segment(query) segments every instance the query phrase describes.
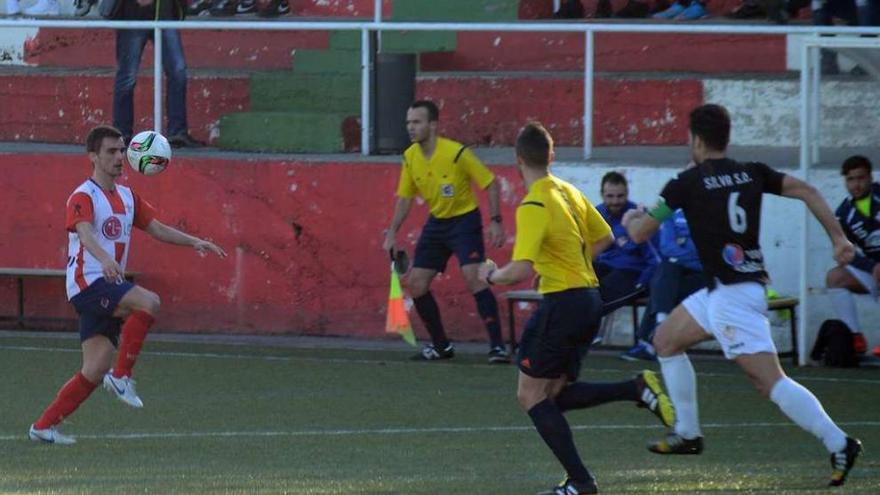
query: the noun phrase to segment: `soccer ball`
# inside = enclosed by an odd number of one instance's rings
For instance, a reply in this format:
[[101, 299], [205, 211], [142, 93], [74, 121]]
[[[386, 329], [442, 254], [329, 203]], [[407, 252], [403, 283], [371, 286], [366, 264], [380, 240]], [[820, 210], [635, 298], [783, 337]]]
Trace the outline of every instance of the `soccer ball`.
[[159, 174], [166, 169], [172, 155], [171, 147], [165, 136], [153, 131], [143, 131], [134, 136], [128, 146], [126, 154], [130, 166], [137, 171], [148, 176]]

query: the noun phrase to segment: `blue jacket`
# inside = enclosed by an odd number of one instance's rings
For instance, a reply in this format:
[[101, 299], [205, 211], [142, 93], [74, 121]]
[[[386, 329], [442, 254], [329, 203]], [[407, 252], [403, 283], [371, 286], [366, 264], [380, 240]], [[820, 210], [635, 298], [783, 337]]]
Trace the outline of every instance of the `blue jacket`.
[[[615, 239], [614, 243], [597, 257], [595, 262], [604, 264], [614, 269], [621, 269], [638, 271], [642, 274], [638, 281], [639, 285], [647, 285], [660, 259], [657, 248], [657, 235], [647, 242], [640, 244], [633, 243], [621, 222], [623, 214], [619, 217], [615, 218], [610, 215], [605, 204], [603, 203], [597, 206], [598, 211], [610, 226]], [[629, 201], [624, 209], [623, 213], [638, 206]]]
[[871, 198], [870, 217], [866, 218], [856, 208], [851, 197], [846, 198], [839, 206], [836, 211], [836, 215], [847, 237], [852, 243], [860, 248], [861, 252], [856, 254], [855, 258], [851, 264], [855, 267], [870, 273], [875, 265], [880, 261], [880, 184], [873, 182], [871, 190]]
[[659, 236], [659, 251], [662, 259], [678, 264], [692, 271], [702, 271], [702, 266], [688, 226], [686, 218], [682, 210], [678, 208], [673, 215], [661, 224]]

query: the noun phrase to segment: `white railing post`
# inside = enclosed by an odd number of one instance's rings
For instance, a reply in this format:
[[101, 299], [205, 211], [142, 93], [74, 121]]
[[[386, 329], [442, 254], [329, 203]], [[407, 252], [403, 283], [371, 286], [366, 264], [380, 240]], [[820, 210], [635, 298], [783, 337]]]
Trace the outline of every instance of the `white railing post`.
[[820, 134], [821, 118], [822, 114], [821, 109], [821, 46], [813, 46], [810, 50], [811, 86], [811, 91], [809, 95], [811, 108], [810, 112], [811, 118], [810, 136], [812, 148], [810, 155], [811, 159], [809, 163], [810, 166], [818, 164], [820, 159], [821, 133]]
[[[807, 181], [811, 162], [810, 156], [812, 149], [811, 143], [809, 142], [811, 125], [810, 120], [811, 69], [812, 61], [811, 52], [812, 48], [808, 38], [804, 37], [800, 49], [801, 62], [800, 81], [800, 133], [801, 137], [800, 150], [800, 179]], [[798, 341], [798, 349], [792, 349], [798, 353], [799, 365], [805, 364], [806, 342], [806, 333], [808, 317], [807, 310], [808, 287], [807, 283], [808, 257], [808, 232], [810, 211], [802, 205], [800, 242], [801, 248], [798, 287], [800, 305], [798, 309], [800, 316], [797, 329]]]
[[162, 113], [162, 72], [162, 49], [163, 45], [162, 34], [162, 28], [156, 27], [154, 30], [153, 46], [154, 50], [154, 66], [153, 70], [154, 82], [154, 100], [153, 104], [154, 116], [154, 132], [162, 133], [163, 114]]
[[361, 75], [362, 79], [361, 84], [361, 154], [365, 156], [370, 155], [371, 127], [372, 123], [370, 94], [371, 88], [371, 59], [370, 32], [366, 27], [361, 30]]
[[594, 50], [594, 35], [592, 29], [586, 28], [584, 35], [584, 80], [583, 89], [584, 93], [583, 126], [583, 151], [584, 159], [590, 159], [592, 155], [593, 101]]
[[[375, 0], [374, 5], [374, 21], [376, 24], [380, 24], [383, 18], [382, 9], [382, 0]], [[381, 52], [382, 35], [382, 31], [378, 30], [376, 35], [377, 39], [377, 46], [376, 48], [377, 52]]]
[[810, 47], [808, 37], [801, 38], [800, 55], [801, 62], [800, 73], [800, 168], [802, 173], [810, 162], [809, 154], [811, 150], [809, 141], [810, 135], [809, 131], [810, 109], [809, 103], [810, 83]]

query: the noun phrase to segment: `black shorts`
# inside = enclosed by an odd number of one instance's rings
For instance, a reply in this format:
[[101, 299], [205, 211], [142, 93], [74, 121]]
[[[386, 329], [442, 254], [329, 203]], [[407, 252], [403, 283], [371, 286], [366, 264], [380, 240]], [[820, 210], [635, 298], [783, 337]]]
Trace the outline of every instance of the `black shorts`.
[[439, 219], [431, 216], [423, 228], [415, 249], [413, 266], [443, 272], [450, 256], [455, 254], [461, 266], [474, 263], [479, 263], [485, 260], [485, 252], [481, 216], [478, 208], [468, 213], [447, 219]]
[[580, 373], [581, 362], [599, 328], [602, 302], [599, 290], [595, 288], [580, 288], [546, 294], [526, 324], [520, 343], [518, 358], [519, 369], [529, 377], [552, 379], [566, 375], [569, 381], [574, 381]]
[[128, 281], [114, 282], [107, 282], [104, 278], [100, 278], [70, 300], [79, 315], [79, 330], [81, 343], [95, 335], [104, 335], [110, 340], [114, 347], [118, 345], [118, 340], [121, 330], [122, 319], [112, 316], [121, 299], [136, 285]]

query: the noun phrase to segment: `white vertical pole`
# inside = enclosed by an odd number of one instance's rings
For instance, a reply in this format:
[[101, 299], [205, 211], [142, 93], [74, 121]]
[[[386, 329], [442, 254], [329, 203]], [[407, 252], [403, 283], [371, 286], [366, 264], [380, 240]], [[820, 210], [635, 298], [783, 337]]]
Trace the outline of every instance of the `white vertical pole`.
[[810, 162], [809, 155], [811, 149], [809, 140], [810, 138], [810, 117], [809, 112], [810, 108], [808, 95], [810, 94], [810, 48], [806, 37], [801, 38], [800, 55], [801, 62], [800, 73], [800, 169], [802, 174]]
[[162, 133], [162, 124], [163, 120], [162, 109], [162, 50], [163, 44], [161, 28], [155, 27], [154, 32], [153, 46], [154, 50], [154, 132]]
[[[810, 161], [811, 143], [809, 142], [811, 124], [809, 98], [811, 91], [810, 87], [811, 48], [808, 44], [808, 40], [804, 38], [801, 46], [800, 101], [800, 132], [801, 136], [800, 157], [800, 175], [803, 180], [808, 180]], [[799, 364], [804, 366], [806, 357], [806, 328], [808, 313], [807, 297], [808, 241], [809, 211], [806, 207], [802, 206], [801, 224], [800, 255], [799, 295], [800, 305], [797, 309], [800, 316], [797, 329], [798, 345], [797, 349]]]
[[553, 12], [554, 14], [558, 12], [560, 10], [561, 6], [561, 0], [553, 0]]
[[821, 133], [820, 134], [821, 118], [821, 58], [821, 47], [817, 45], [812, 47], [810, 51], [811, 85], [810, 101], [811, 107], [811, 139], [812, 149], [810, 165], [815, 165], [819, 163], [820, 157]]
[[[374, 22], [378, 24], [382, 22], [382, 0], [375, 0], [374, 5]], [[377, 31], [377, 52], [381, 52], [382, 35], [382, 31]]]
[[370, 91], [371, 87], [370, 80], [371, 75], [370, 60], [370, 31], [367, 29], [361, 29], [361, 74], [362, 78], [361, 97], [361, 154], [365, 156], [370, 155], [371, 125]]
[[590, 159], [592, 155], [592, 131], [593, 123], [592, 119], [593, 103], [593, 95], [594, 43], [594, 36], [592, 30], [588, 29], [585, 32], [584, 59], [584, 104], [583, 127], [583, 148], [584, 159]]

